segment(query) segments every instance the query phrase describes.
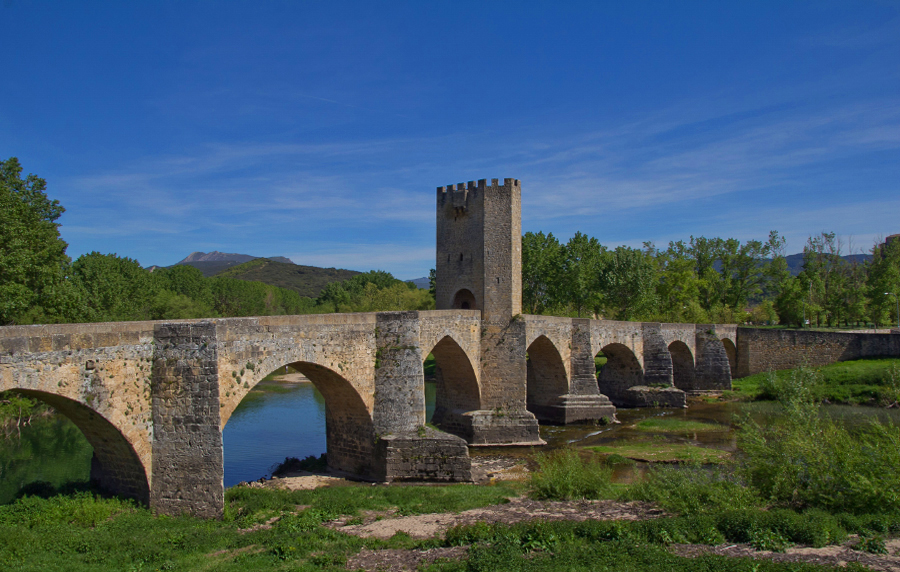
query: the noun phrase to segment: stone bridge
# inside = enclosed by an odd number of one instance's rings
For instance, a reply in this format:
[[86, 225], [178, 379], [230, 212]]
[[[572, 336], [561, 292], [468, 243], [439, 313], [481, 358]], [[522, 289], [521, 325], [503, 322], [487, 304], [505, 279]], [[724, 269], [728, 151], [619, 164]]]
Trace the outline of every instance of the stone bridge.
[[[616, 406], [685, 406], [685, 391], [729, 388], [738, 360], [735, 326], [643, 323], [521, 315], [521, 261], [520, 184], [514, 178], [440, 187], [437, 196], [436, 311], [312, 315], [181, 321], [0, 327], [0, 391], [13, 390], [46, 402], [71, 419], [94, 447], [90, 479], [109, 491], [137, 499], [160, 513], [220, 517], [224, 506], [222, 429], [241, 400], [266, 375], [288, 364], [306, 375], [325, 398], [328, 465], [333, 469], [377, 481], [420, 480], [471, 481], [468, 446], [541, 444], [537, 421], [555, 423], [600, 422], [613, 419]], [[432, 425], [426, 425], [423, 361], [431, 354], [435, 357], [437, 392]], [[594, 359], [601, 354], [607, 361], [597, 374]]]
[[[161, 513], [221, 514], [224, 492], [222, 431], [239, 402], [266, 375], [289, 364], [308, 377], [325, 398], [328, 463], [333, 469], [376, 480], [471, 480], [467, 445], [540, 444], [536, 420], [559, 423], [612, 420], [617, 406], [659, 405], [685, 407], [685, 390], [725, 388], [730, 382], [728, 357], [719, 336], [733, 335], [734, 327], [602, 321], [527, 315], [510, 320], [502, 338], [487, 338], [478, 310], [440, 310], [434, 311], [265, 317], [173, 322], [140, 322], [0, 327], [0, 391], [15, 390], [49, 404], [76, 423], [94, 448], [90, 477], [103, 488], [148, 503]], [[513, 389], [485, 376], [481, 366], [493, 351], [513, 353], [524, 372]], [[432, 353], [438, 366], [434, 423], [442, 432], [426, 425], [423, 361]], [[608, 358], [597, 379], [594, 358], [600, 353]]]

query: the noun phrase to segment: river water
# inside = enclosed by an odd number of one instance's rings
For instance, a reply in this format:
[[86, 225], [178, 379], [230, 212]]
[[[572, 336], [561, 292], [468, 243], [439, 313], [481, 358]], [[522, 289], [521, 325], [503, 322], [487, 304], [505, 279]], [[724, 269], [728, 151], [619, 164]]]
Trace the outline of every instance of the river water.
[[[290, 383], [264, 381], [248, 394], [230, 418], [223, 432], [224, 448], [224, 482], [226, 487], [270, 475], [273, 468], [287, 457], [319, 456], [326, 451], [324, 399], [310, 382]], [[541, 435], [550, 449], [569, 445], [581, 447], [628, 443], [674, 443], [730, 451], [735, 449], [734, 425], [736, 420], [748, 415], [761, 423], [777, 423], [780, 412], [778, 404], [766, 402], [746, 403], [693, 402], [688, 409], [622, 409], [616, 414], [620, 423], [609, 425], [541, 426]], [[62, 415], [34, 420], [31, 426], [22, 428], [21, 436], [0, 440], [0, 504], [10, 502], [23, 487], [35, 481], [45, 481], [57, 486], [88, 479], [92, 449], [78, 429]], [[826, 406], [825, 411], [851, 425], [876, 420], [900, 423], [900, 411], [854, 406]], [[681, 432], [647, 430], [636, 425], [641, 421], [655, 418], [705, 423], [700, 431], [688, 430]], [[530, 448], [491, 447], [470, 449], [472, 456], [496, 455], [529, 457], [532, 453]], [[615, 477], [626, 482], [641, 472], [642, 465], [622, 470]], [[430, 420], [434, 402], [434, 384], [427, 383], [426, 388], [427, 415]]]

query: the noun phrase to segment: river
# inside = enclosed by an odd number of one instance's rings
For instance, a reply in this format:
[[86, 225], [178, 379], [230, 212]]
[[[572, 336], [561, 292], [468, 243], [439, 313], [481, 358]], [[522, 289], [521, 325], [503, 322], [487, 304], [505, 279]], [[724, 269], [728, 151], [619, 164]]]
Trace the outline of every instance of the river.
[[[224, 482], [226, 487], [269, 476], [273, 468], [287, 457], [319, 456], [326, 451], [324, 399], [310, 382], [290, 383], [267, 380], [258, 385], [241, 403], [229, 420], [223, 432], [224, 448]], [[761, 423], [778, 423], [779, 405], [768, 402], [742, 403], [693, 402], [688, 410], [644, 409], [619, 410], [617, 417], [620, 423], [609, 425], [541, 426], [541, 435], [550, 449], [570, 445], [581, 447], [600, 447], [633, 445], [638, 448], [645, 444], [652, 449], [665, 445], [732, 451], [735, 447], [734, 427], [736, 420], [749, 416]], [[46, 481], [57, 487], [69, 482], [87, 481], [92, 449], [76, 426], [60, 415], [36, 419], [31, 426], [23, 427], [20, 436], [0, 441], [0, 504], [10, 502], [24, 486], [35, 481]], [[900, 411], [856, 406], [825, 406], [824, 411], [851, 424], [868, 423], [874, 420], [900, 422]], [[471, 448], [471, 455], [531, 456], [531, 448]], [[430, 420], [434, 404], [434, 384], [426, 383], [427, 416]], [[640, 462], [636, 468], [622, 469], [615, 478], [627, 481], [640, 472]]]

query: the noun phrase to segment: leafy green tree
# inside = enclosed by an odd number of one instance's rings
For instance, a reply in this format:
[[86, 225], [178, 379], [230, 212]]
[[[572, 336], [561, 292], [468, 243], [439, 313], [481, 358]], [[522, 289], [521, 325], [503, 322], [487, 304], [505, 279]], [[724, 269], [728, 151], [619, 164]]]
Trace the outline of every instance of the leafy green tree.
[[702, 323], [707, 321], [706, 312], [699, 303], [700, 288], [699, 279], [695, 270], [695, 264], [688, 247], [683, 241], [671, 242], [665, 251], [654, 249], [647, 249], [654, 254], [658, 273], [657, 296], [662, 317], [665, 321], [672, 322], [684, 321]]
[[778, 241], [777, 234], [770, 234], [770, 241], [765, 243], [758, 240], [750, 240], [743, 243], [735, 239], [728, 239], [721, 242], [721, 272], [724, 284], [722, 304], [736, 310], [742, 310], [750, 300], [762, 293], [762, 289], [766, 279], [763, 269], [767, 259], [777, 246], [772, 241]]
[[559, 242], [551, 233], [545, 236], [542, 231], [536, 234], [528, 232], [522, 237], [522, 285], [523, 307], [526, 313], [541, 314], [547, 311], [558, 301], [559, 293], [558, 283], [562, 264], [562, 248]]
[[723, 240], [719, 238], [708, 239], [704, 237], [696, 237], [691, 236], [689, 252], [694, 261], [696, 274], [698, 278], [699, 301], [701, 306], [708, 312], [712, 311], [722, 305], [724, 286], [722, 277], [716, 269], [716, 262], [720, 260]]
[[151, 308], [152, 302], [160, 289], [158, 282], [136, 260], [111, 254], [92, 252], [79, 257], [72, 265], [72, 279], [76, 286], [84, 294], [86, 317], [89, 321], [115, 321], [146, 320], [152, 317]]
[[602, 259], [605, 248], [600, 245], [596, 238], [587, 236], [581, 232], [577, 232], [562, 248], [560, 263], [558, 286], [570, 308], [577, 317], [584, 317], [589, 310], [595, 311], [600, 308], [602, 295], [599, 286]]
[[0, 162], [0, 325], [23, 323], [67, 321], [79, 313], [77, 294], [65, 280], [70, 261], [66, 253], [67, 244], [60, 238], [58, 220], [65, 210], [58, 201], [49, 199], [45, 193], [46, 181], [30, 173], [24, 180], [21, 176], [23, 170], [16, 157]]
[[602, 292], [606, 307], [613, 318], [621, 320], [633, 320], [651, 316], [656, 313], [656, 295], [657, 279], [656, 266], [649, 252], [625, 246], [619, 246], [605, 257], [604, 267], [600, 275], [599, 287]]
[[875, 246], [872, 251], [873, 259], [867, 278], [869, 301], [869, 315], [876, 327], [882, 324], [896, 324], [896, 304], [894, 295], [900, 295], [900, 240], [895, 239]]
[[199, 269], [189, 265], [176, 265], [168, 268], [159, 268], [152, 273], [154, 278], [158, 281], [159, 286], [174, 293], [188, 297], [198, 303], [211, 307], [212, 301], [212, 294], [210, 282]]

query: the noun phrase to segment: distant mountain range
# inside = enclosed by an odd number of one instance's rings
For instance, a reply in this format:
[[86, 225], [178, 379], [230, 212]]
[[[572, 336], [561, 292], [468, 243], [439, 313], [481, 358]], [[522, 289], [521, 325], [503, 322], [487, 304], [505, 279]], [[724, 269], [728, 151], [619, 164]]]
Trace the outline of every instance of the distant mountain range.
[[[785, 258], [789, 269], [792, 275], [796, 276], [801, 272], [803, 263], [803, 253], [785, 256]], [[871, 261], [873, 257], [869, 254], [849, 254], [841, 257], [850, 264], [861, 264]]]
[[[316, 298], [328, 283], [343, 281], [362, 272], [352, 270], [298, 265], [288, 258], [283, 256], [267, 257], [259, 257], [243, 254], [213, 251], [208, 253], [200, 252], [193, 252], [175, 265], [191, 265], [201, 271], [205, 277], [219, 276], [251, 281], [257, 281], [295, 291], [304, 296]], [[429, 288], [429, 279], [425, 277], [411, 280], [419, 288]]]

